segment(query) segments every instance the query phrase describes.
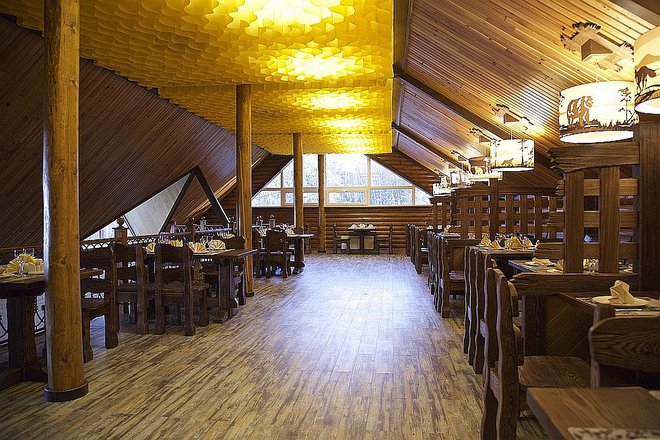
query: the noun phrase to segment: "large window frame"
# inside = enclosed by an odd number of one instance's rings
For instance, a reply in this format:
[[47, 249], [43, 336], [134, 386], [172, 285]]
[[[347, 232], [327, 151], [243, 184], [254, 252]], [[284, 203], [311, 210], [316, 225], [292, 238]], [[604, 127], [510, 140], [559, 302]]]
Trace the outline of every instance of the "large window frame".
[[[398, 207], [429, 206], [431, 203], [417, 203], [418, 192], [422, 192], [426, 198], [431, 197], [426, 192], [398, 174], [393, 172], [377, 162], [378, 166], [383, 167], [397, 176], [401, 179], [409, 183], [409, 185], [372, 185], [372, 168], [374, 160], [365, 155], [367, 165], [366, 182], [366, 186], [327, 186], [327, 174], [333, 170], [326, 169], [325, 207]], [[259, 205], [253, 207], [260, 208], [271, 208], [292, 207], [295, 203], [291, 195], [291, 202], [287, 203], [286, 198], [287, 194], [293, 195], [293, 187], [284, 186], [285, 177], [284, 176], [285, 170], [293, 163], [292, 159], [280, 172], [263, 187], [255, 197], [263, 193], [278, 193], [279, 204], [275, 205]], [[372, 190], [409, 190], [411, 193], [410, 204], [398, 204], [376, 205], [371, 204], [371, 194]], [[332, 202], [333, 195], [339, 193], [345, 193], [364, 194], [363, 200], [358, 202]], [[318, 194], [318, 185], [313, 187], [303, 187], [303, 194]], [[318, 202], [304, 202], [304, 206], [308, 206], [313, 207], [318, 206]], [[269, 188], [274, 181], [279, 182]]]

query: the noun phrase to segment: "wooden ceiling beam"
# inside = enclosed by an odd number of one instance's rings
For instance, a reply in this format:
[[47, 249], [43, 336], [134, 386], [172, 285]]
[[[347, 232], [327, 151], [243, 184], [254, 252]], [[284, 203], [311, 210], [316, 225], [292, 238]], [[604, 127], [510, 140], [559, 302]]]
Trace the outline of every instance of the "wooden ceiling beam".
[[394, 71], [404, 72], [406, 64], [407, 58], [408, 39], [410, 30], [410, 20], [413, 0], [394, 0], [394, 39], [393, 43], [394, 61]]
[[395, 124], [392, 124], [392, 128], [398, 132], [399, 134], [403, 135], [441, 158], [445, 161], [451, 164], [460, 168], [461, 164], [457, 159], [446, 153], [440, 149], [434, 146], [425, 139], [413, 132], [404, 127], [399, 126]]
[[660, 4], [655, 0], [612, 0], [613, 3], [623, 8], [638, 17], [650, 23], [655, 26], [660, 26]]
[[[511, 136], [509, 132], [484, 119], [453, 101], [425, 84], [419, 80], [406, 73], [399, 73], [394, 76], [400, 81], [415, 88], [440, 104], [448, 110], [474, 125], [496, 137], [505, 139]], [[553, 172], [551, 161], [544, 155], [535, 149], [535, 162]]]

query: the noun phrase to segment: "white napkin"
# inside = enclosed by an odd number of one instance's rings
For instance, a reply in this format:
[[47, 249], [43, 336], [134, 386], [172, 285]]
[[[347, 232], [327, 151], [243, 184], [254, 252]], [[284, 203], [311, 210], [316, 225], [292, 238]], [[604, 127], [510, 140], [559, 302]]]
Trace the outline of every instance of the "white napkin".
[[204, 243], [200, 243], [194, 242], [196, 243], [188, 243], [189, 247], [193, 252], [197, 252], [197, 253], [206, 251], [206, 247]]
[[287, 235], [295, 235], [295, 233], [292, 228], [287, 228], [285, 231]]
[[211, 240], [209, 243], [209, 249], [214, 250], [221, 250], [226, 249], [225, 243], [221, 240]]
[[523, 246], [522, 243], [518, 237], [515, 236], [511, 238], [510, 243], [510, 247], [513, 249], [517, 249], [522, 247]]
[[156, 243], [152, 242], [150, 244], [149, 242], [145, 248], [145, 250], [150, 253], [156, 252], [155, 251], [155, 249]]
[[490, 247], [494, 249], [500, 249], [501, 247], [498, 241], [496, 240], [495, 240], [490, 243]]
[[171, 240], [169, 244], [174, 247], [183, 247], [183, 241], [181, 240]]
[[526, 247], [533, 247], [534, 245], [531, 240], [527, 237], [526, 236], [522, 243], [523, 246]]
[[633, 296], [629, 293], [630, 286], [626, 283], [622, 281], [616, 280], [614, 286], [610, 288], [611, 300], [609, 301], [613, 304], [634, 304], [635, 301]]
[[558, 260], [554, 267], [559, 270], [563, 271], [563, 267], [564, 261], [565, 260], [562, 259]]
[[492, 243], [491, 242], [490, 238], [486, 235], [484, 235], [481, 240], [480, 243], [480, 245], [484, 246], [488, 246]]
[[551, 260], [549, 259], [543, 259], [534, 257], [532, 260], [533, 263], [543, 265], [549, 265], [551, 264]]

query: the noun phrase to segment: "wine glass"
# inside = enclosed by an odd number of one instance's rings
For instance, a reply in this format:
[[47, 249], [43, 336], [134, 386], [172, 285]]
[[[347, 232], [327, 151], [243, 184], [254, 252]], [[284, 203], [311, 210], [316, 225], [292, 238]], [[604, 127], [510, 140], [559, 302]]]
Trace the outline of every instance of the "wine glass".
[[14, 251], [14, 256], [17, 261], [19, 266], [18, 271], [18, 275], [21, 276], [25, 276], [24, 271], [25, 264], [27, 260], [27, 256], [26, 249], [22, 248], [24, 249], [18, 249]]

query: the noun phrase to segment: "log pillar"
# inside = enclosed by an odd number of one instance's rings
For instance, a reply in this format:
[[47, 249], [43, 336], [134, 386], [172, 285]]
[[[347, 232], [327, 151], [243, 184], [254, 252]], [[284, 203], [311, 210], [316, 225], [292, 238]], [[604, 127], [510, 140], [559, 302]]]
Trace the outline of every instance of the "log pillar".
[[48, 0], [44, 2], [45, 38], [45, 103], [43, 153], [44, 254], [46, 318], [46, 331], [48, 382], [45, 392], [47, 401], [66, 401], [80, 398], [88, 393], [88, 385], [84, 377], [81, 314], [78, 181], [79, 41], [79, 3], [75, 0]]
[[660, 241], [660, 208], [660, 148], [660, 117], [656, 115], [644, 115], [643, 119], [635, 127], [635, 140], [639, 143], [640, 153], [639, 180], [639, 256], [640, 290], [660, 291], [660, 249], [658, 245]]
[[318, 194], [319, 212], [318, 219], [318, 252], [326, 252], [326, 222], [325, 199], [325, 155], [319, 154], [318, 157]]
[[303, 193], [303, 150], [302, 137], [300, 133], [293, 133], [293, 148], [294, 180], [294, 223], [296, 227], [304, 228]]
[[564, 176], [564, 234], [563, 238], [564, 244], [564, 273], [583, 273], [584, 245], [584, 171], [567, 172]]
[[[251, 85], [247, 84], [236, 85], [236, 160], [237, 186], [237, 234], [244, 237], [246, 249], [252, 249], [252, 180], [251, 176], [252, 158], [251, 123]], [[253, 262], [251, 256], [246, 258], [244, 270], [244, 288], [246, 296], [254, 296], [253, 279]]]

